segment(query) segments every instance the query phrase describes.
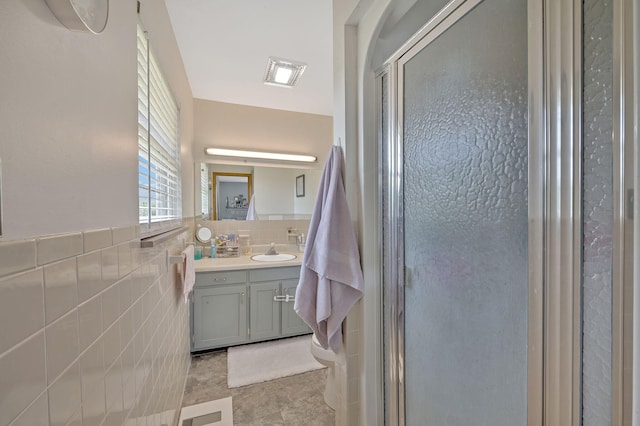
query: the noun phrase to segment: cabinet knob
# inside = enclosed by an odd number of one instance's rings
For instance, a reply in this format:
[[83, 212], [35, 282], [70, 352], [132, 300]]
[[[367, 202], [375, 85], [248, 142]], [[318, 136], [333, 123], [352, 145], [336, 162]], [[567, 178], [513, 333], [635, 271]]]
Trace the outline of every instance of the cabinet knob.
[[245, 300], [245, 294], [243, 291], [241, 294], [241, 304], [244, 304]]
[[226, 281], [227, 279], [227, 277], [224, 277], [220, 278], [214, 278], [214, 281]]

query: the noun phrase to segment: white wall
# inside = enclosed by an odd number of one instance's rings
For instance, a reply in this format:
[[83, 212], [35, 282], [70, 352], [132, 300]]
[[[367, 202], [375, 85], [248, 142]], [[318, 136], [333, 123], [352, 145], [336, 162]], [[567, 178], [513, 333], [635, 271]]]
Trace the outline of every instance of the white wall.
[[254, 183], [255, 205], [258, 216], [262, 219], [268, 219], [268, 214], [291, 214], [294, 210], [295, 186], [295, 175], [292, 169], [286, 169], [263, 167], [254, 167]]
[[247, 149], [291, 153], [308, 154], [318, 157], [318, 164], [308, 166], [313, 168], [322, 167], [332, 144], [332, 116], [302, 113], [195, 99], [194, 150], [196, 161], [208, 162], [212, 159], [204, 154], [205, 148], [213, 146], [224, 148]]
[[322, 170], [315, 169], [311, 170], [294, 170], [294, 178], [304, 173], [305, 179], [305, 197], [296, 197], [294, 193], [294, 214], [299, 215], [312, 215], [320, 181], [322, 174]]
[[[266, 214], [283, 214], [288, 217], [309, 218], [313, 211], [322, 170], [316, 169], [286, 169], [263, 167], [254, 167], [254, 192], [256, 196], [256, 207], [258, 214], [262, 219], [267, 219]], [[305, 197], [296, 197], [296, 178], [301, 175], [305, 175]]]
[[[178, 254], [192, 234], [186, 231], [151, 250], [139, 248], [137, 173], [137, 111], [136, 2], [111, 0], [107, 29], [99, 35], [69, 31], [59, 23], [42, 0], [4, 0], [0, 4], [0, 157], [2, 162], [4, 233], [0, 243], [0, 307], [4, 320], [0, 324], [0, 424], [88, 424], [176, 424], [190, 360], [187, 305], [183, 302], [175, 266], [167, 266], [167, 253]], [[191, 94], [163, 1], [143, 3], [142, 17], [156, 54], [181, 109], [183, 177], [183, 215], [193, 215], [193, 112]]]
[[334, 141], [340, 140], [345, 152], [345, 175], [347, 196], [352, 217], [355, 221], [365, 282], [364, 298], [353, 309], [343, 326], [346, 330], [345, 351], [352, 355], [338, 354], [336, 368], [341, 405], [336, 411], [336, 425], [370, 425], [383, 424], [381, 363], [380, 316], [381, 293], [379, 251], [379, 223], [377, 190], [378, 172], [375, 118], [375, 100], [373, 86], [373, 74], [370, 68], [371, 42], [378, 32], [393, 0], [334, 0]]
[[[69, 31], [59, 23], [42, 0], [0, 1], [0, 57], [2, 61], [0, 68], [0, 155], [3, 178], [3, 227], [5, 239], [80, 230], [137, 224], [137, 83], [135, 2], [111, 1], [109, 23], [101, 35]], [[143, 19], [182, 111], [183, 172], [188, 178], [184, 191], [183, 213], [188, 217], [193, 212], [192, 107], [191, 94], [175, 43], [163, 2], [153, 2], [153, 8], [143, 8]]]
[[111, 22], [101, 36], [72, 32], [63, 27], [50, 12], [44, 1], [5, 1], [0, 4], [0, 26], [6, 36], [0, 37], [0, 55], [2, 62], [0, 69], [0, 126], [3, 130], [0, 151], [3, 169], [4, 221], [3, 228], [7, 237], [19, 237], [105, 226], [132, 224], [136, 219], [136, 174], [136, 83], [135, 42], [135, 17], [122, 2], [111, 4]]

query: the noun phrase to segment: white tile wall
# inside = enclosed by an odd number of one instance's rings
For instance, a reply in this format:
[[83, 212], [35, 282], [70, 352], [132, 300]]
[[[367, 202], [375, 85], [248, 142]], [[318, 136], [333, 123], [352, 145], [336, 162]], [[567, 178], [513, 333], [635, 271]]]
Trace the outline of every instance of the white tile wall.
[[67, 426], [83, 426], [82, 419], [81, 411], [78, 411], [73, 415], [71, 419], [66, 425]]
[[0, 244], [0, 259], [3, 259], [0, 263], [0, 276], [5, 276], [14, 273], [27, 270], [36, 267], [36, 244], [35, 240], [24, 240], [22, 241], [11, 241]]
[[36, 239], [38, 265], [44, 265], [52, 262], [81, 254], [83, 251], [83, 237], [81, 233], [71, 233], [73, 234], [56, 235], [43, 237]]
[[45, 330], [46, 346], [46, 363], [48, 383], [52, 383], [78, 356], [78, 340], [79, 342], [78, 331], [79, 324], [78, 322], [77, 309], [74, 310], [53, 323], [47, 326]]
[[78, 303], [77, 296], [77, 268], [76, 257], [47, 265], [44, 268], [45, 302], [45, 313], [47, 325], [76, 307]]
[[48, 413], [48, 399], [46, 393], [42, 393], [33, 403], [33, 404], [26, 409], [12, 424], [14, 426], [23, 426], [44, 425], [48, 423], [49, 414]]
[[107, 287], [117, 281], [119, 277], [118, 254], [118, 248], [115, 246], [107, 248], [101, 250], [102, 270], [102, 276], [103, 286]]
[[81, 396], [82, 394], [82, 412], [83, 426], [92, 425], [99, 425], [106, 414], [105, 399], [104, 372], [103, 341], [99, 340], [89, 347], [80, 358]]
[[45, 357], [45, 347], [44, 332], [40, 332], [11, 349], [0, 357], [0, 377], [2, 377], [2, 385], [0, 389], [0, 424], [6, 425], [24, 409], [28, 407], [46, 388]]
[[102, 313], [102, 324], [105, 329], [109, 328], [118, 318], [120, 316], [119, 293], [119, 285], [116, 284], [109, 287], [101, 293]]
[[157, 426], [176, 423], [190, 361], [188, 339], [188, 308], [174, 291], [175, 268], [167, 265], [167, 252], [178, 254], [192, 233], [186, 232], [158, 248], [140, 250], [138, 226], [104, 229], [17, 241], [0, 242], [0, 379], [0, 426], [65, 425], [134, 425]]
[[68, 367], [66, 371], [52, 383], [50, 383], [48, 388], [49, 404], [49, 424], [52, 426], [66, 425], [71, 419], [73, 415], [81, 409], [81, 389], [80, 376], [78, 362], [76, 361]]
[[363, 313], [363, 302], [361, 300], [356, 303], [347, 317], [343, 325], [343, 330], [345, 337], [345, 343], [343, 356], [339, 357], [340, 365], [336, 370], [337, 380], [341, 387], [341, 398], [343, 401], [341, 408], [344, 412], [336, 416], [341, 421], [336, 423], [339, 425], [352, 425], [361, 424], [360, 408], [361, 400], [361, 389], [360, 384], [362, 372], [362, 367], [360, 354], [364, 352], [362, 323]]
[[102, 278], [102, 259], [100, 250], [77, 257], [78, 300], [79, 304], [98, 294], [103, 289]]
[[3, 330], [0, 334], [0, 353], [4, 352], [44, 327], [44, 300], [42, 267], [31, 271], [10, 276], [0, 280], [0, 326]]
[[241, 230], [248, 231], [252, 245], [258, 245], [269, 244], [273, 242], [277, 244], [288, 244], [287, 228], [294, 228], [306, 235], [309, 226], [310, 220], [303, 220], [283, 220], [261, 221], [202, 221], [198, 223], [211, 227], [215, 235], [220, 234], [237, 233]]
[[113, 244], [116, 245], [123, 242], [129, 241], [135, 239], [139, 235], [139, 231], [138, 231], [136, 226], [131, 226], [129, 227], [113, 228], [112, 230], [113, 240]]
[[102, 307], [100, 294], [78, 306], [79, 324], [79, 347], [80, 351], [84, 350], [100, 336], [103, 330], [102, 323]]
[[108, 228], [104, 229], [83, 232], [84, 242], [84, 251], [85, 253], [112, 246], [113, 244], [112, 233], [111, 229]]

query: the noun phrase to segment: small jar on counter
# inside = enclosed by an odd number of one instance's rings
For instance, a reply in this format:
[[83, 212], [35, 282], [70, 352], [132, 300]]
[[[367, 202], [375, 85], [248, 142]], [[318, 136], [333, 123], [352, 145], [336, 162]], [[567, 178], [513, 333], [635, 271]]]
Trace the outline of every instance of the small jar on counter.
[[239, 244], [242, 256], [243, 255], [250, 255], [252, 252], [250, 237], [248, 234], [239, 234]]

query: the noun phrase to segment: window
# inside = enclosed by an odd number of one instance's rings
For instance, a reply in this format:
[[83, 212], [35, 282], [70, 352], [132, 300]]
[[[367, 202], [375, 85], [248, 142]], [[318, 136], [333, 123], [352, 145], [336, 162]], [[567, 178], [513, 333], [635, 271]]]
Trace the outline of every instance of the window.
[[139, 154], [138, 159], [139, 209], [139, 222], [143, 230], [150, 230], [158, 223], [181, 218], [181, 166], [179, 136], [179, 110], [157, 62], [149, 46], [147, 35], [138, 23], [137, 36], [138, 78], [138, 136]]
[[209, 179], [209, 175], [208, 168], [206, 164], [202, 163], [201, 166], [200, 177], [201, 209], [202, 219], [209, 219], [209, 194], [210, 190]]

